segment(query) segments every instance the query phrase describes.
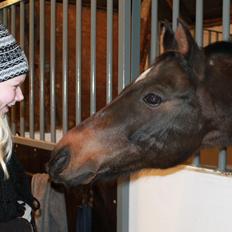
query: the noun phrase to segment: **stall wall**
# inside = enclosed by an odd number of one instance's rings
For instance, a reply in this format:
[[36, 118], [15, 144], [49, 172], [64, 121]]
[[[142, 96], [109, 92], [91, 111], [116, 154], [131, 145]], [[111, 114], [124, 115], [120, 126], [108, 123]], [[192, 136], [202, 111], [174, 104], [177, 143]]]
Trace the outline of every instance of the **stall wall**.
[[231, 232], [232, 190], [232, 180], [231, 176], [227, 176], [218, 172], [186, 166], [178, 166], [178, 167], [166, 170], [145, 170], [133, 175], [131, 178], [129, 189], [129, 232], [193, 232], [216, 232], [220, 231], [227, 232]]

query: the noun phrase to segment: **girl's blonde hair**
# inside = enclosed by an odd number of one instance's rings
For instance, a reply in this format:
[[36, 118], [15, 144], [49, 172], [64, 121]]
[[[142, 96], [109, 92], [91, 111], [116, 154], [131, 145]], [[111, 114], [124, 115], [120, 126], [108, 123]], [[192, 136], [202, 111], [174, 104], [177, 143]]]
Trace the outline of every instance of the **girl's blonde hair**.
[[6, 164], [9, 160], [11, 156], [12, 152], [12, 137], [11, 132], [9, 127], [7, 118], [6, 114], [4, 114], [0, 116], [0, 164], [4, 173], [5, 180], [9, 178], [9, 175]]

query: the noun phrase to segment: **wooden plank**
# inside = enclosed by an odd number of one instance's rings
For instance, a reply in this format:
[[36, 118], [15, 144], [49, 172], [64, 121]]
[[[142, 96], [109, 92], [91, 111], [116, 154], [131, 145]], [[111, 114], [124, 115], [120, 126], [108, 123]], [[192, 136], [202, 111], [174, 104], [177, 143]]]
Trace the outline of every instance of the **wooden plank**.
[[21, 2], [21, 0], [6, 0], [0, 3], [0, 9], [2, 9], [6, 7], [8, 7], [17, 3]]
[[47, 142], [33, 139], [21, 137], [19, 136], [13, 136], [13, 143], [24, 145], [25, 145], [37, 148], [48, 150], [52, 151], [54, 149], [55, 145], [55, 143]]

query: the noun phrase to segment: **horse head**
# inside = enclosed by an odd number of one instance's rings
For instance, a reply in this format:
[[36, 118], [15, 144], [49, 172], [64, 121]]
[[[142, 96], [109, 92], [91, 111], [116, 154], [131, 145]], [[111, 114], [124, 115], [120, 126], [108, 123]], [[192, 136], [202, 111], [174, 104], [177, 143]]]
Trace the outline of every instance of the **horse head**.
[[222, 59], [213, 53], [211, 47], [207, 51], [207, 58], [204, 51], [198, 47], [184, 22], [179, 21], [177, 29], [174, 33], [169, 24], [165, 23], [163, 41], [164, 53], [157, 58], [154, 63], [131, 84], [123, 90], [119, 96], [108, 105], [67, 133], [59, 142], [55, 148], [48, 166], [50, 175], [54, 181], [76, 185], [88, 183], [99, 178], [110, 177], [132, 172], [144, 168], [167, 168], [179, 164], [187, 159], [202, 146], [208, 146], [216, 143], [222, 145], [228, 144], [228, 136], [227, 125], [222, 126], [218, 120], [219, 116], [225, 117], [220, 109], [220, 103], [215, 100], [217, 93], [213, 92], [217, 85], [217, 78], [211, 78], [219, 70]]

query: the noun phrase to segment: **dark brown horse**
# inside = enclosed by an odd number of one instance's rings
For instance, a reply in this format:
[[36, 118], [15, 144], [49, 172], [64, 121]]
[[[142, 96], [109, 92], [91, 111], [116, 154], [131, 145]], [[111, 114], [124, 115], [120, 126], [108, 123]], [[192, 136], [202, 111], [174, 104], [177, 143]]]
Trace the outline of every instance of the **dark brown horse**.
[[202, 49], [198, 47], [185, 24], [179, 20], [178, 28], [174, 34], [170, 26], [166, 23], [163, 41], [164, 53], [156, 59], [155, 63], [134, 82], [129, 86], [111, 103], [75, 128], [71, 129], [61, 140], [56, 147], [49, 165], [49, 172], [54, 181], [75, 185], [88, 183], [94, 180], [106, 177], [116, 176], [145, 168], [167, 168], [178, 164], [186, 160], [197, 150], [202, 147], [215, 145], [226, 146], [231, 144], [232, 132], [232, 44], [228, 42], [219, 42]]

